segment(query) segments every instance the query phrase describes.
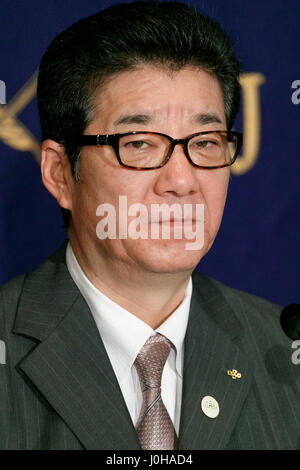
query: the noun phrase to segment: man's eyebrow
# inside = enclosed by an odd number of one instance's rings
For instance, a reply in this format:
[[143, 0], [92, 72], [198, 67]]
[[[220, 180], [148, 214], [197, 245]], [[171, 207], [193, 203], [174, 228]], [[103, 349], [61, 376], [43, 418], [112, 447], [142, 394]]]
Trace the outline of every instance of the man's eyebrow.
[[[152, 122], [154, 118], [150, 115], [144, 114], [124, 114], [119, 117], [113, 124], [117, 126], [121, 124], [148, 124]], [[197, 113], [192, 115], [191, 122], [203, 125], [214, 123], [222, 124], [222, 120], [214, 113]]]
[[128, 114], [120, 116], [113, 124], [116, 126], [122, 124], [147, 124], [152, 121], [152, 119], [150, 115], [142, 114]]
[[215, 114], [213, 113], [200, 113], [192, 115], [191, 121], [194, 123], [198, 123], [202, 125], [208, 125], [206, 124], [216, 123], [223, 124], [222, 120]]

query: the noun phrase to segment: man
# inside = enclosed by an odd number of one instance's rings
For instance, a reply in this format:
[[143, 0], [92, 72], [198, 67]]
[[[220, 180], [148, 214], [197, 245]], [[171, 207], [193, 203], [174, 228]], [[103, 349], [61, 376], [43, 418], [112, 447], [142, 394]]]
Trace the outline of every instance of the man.
[[[231, 130], [239, 105], [238, 64], [227, 37], [218, 25], [181, 3], [137, 2], [117, 5], [80, 21], [54, 39], [41, 61], [38, 85], [38, 98], [43, 137], [41, 167], [43, 183], [63, 209], [69, 241], [33, 272], [12, 280], [1, 288], [1, 336], [6, 346], [6, 364], [1, 367], [1, 396], [0, 445], [2, 449], [299, 449], [299, 393], [290, 359], [290, 345], [279, 327], [279, 307], [253, 296], [234, 290], [194, 272], [195, 267], [212, 246], [222, 218], [230, 172], [241, 145], [241, 135]], [[163, 236], [164, 227], [169, 226], [169, 236]]]

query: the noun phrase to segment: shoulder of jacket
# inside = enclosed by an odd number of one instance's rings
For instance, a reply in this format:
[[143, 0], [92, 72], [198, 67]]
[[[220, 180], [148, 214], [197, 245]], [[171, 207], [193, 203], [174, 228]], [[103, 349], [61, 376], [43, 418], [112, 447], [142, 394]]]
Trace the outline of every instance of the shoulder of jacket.
[[249, 320], [255, 321], [256, 320], [265, 327], [269, 322], [280, 327], [279, 320], [280, 322], [280, 315], [283, 307], [256, 295], [233, 288], [217, 280], [210, 277], [204, 276], [198, 272], [193, 277], [193, 280], [197, 282], [197, 278], [201, 283], [201, 278], [205, 278], [209, 282], [221, 293], [238, 318], [244, 323], [249, 323]]
[[18, 276], [17, 276], [6, 282], [0, 286], [0, 308], [4, 305], [8, 303], [11, 305], [17, 302], [19, 298], [22, 291], [26, 274], [22, 274]]

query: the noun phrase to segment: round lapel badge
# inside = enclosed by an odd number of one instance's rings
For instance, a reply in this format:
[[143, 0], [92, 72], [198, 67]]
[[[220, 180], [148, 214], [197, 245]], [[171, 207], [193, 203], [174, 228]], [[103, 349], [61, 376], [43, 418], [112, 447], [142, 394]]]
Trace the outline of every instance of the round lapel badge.
[[219, 405], [216, 399], [210, 396], [204, 396], [201, 402], [201, 407], [203, 412], [207, 417], [211, 418], [215, 418], [218, 416], [220, 409], [219, 410]]

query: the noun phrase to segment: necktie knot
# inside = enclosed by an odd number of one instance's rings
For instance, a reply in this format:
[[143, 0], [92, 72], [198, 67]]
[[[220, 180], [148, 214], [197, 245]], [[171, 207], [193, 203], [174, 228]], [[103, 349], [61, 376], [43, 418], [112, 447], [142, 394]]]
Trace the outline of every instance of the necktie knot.
[[170, 352], [172, 346], [169, 340], [162, 335], [158, 334], [157, 335], [149, 337], [139, 353], [134, 363], [136, 367], [141, 384], [146, 388], [161, 388], [161, 380], [163, 369]]

